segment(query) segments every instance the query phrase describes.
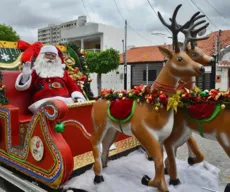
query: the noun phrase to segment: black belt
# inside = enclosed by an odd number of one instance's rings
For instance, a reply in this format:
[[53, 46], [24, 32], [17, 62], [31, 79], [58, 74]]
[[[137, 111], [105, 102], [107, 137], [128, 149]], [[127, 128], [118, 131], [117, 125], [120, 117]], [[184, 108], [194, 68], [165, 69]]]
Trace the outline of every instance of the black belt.
[[[62, 83], [58, 82], [52, 82], [54, 83], [49, 83], [48, 85], [49, 89], [53, 89], [62, 88], [64, 87]], [[44, 89], [44, 85], [39, 85], [35, 87], [37, 88], [36, 89], [37, 91], [42, 90]]]

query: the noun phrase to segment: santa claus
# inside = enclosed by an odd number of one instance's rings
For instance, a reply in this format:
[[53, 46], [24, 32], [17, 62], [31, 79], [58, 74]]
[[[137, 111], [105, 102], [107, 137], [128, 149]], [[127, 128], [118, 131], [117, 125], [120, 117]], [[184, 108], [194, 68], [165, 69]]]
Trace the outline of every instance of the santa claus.
[[59, 99], [63, 101], [68, 104], [75, 102], [81, 102], [86, 101], [80, 89], [76, 83], [68, 74], [64, 69], [64, 65], [61, 58], [58, 54], [58, 50], [55, 46], [47, 45], [42, 47], [38, 56], [34, 64], [34, 68], [31, 68], [31, 62], [27, 62], [23, 65], [22, 72], [17, 78], [15, 86], [17, 90], [22, 91], [30, 89], [33, 95], [32, 103], [29, 107], [30, 112], [35, 112], [41, 105], [43, 103], [48, 100]]

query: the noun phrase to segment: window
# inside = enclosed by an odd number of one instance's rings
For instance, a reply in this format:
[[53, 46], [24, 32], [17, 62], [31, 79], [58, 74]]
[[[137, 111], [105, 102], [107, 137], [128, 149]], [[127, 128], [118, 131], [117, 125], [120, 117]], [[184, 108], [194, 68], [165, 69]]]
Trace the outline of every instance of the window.
[[[155, 81], [157, 74], [156, 70], [148, 70], [148, 81]], [[143, 70], [143, 81], [146, 81], [146, 70]]]

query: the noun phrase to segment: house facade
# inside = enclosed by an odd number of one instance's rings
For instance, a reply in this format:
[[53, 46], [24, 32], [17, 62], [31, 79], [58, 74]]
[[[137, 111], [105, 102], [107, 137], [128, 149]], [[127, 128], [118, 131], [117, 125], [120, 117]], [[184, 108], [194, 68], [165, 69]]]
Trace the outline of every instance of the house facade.
[[[63, 28], [61, 31], [61, 35], [64, 40], [67, 41], [75, 42], [75, 44], [82, 48], [82, 49], [96, 51], [105, 50], [111, 48], [113, 48], [119, 51], [120, 53], [123, 52], [123, 46], [122, 39], [123, 41], [125, 35], [125, 31], [124, 28], [119, 28], [103, 24], [97, 23], [86, 22], [85, 24], [80, 27], [74, 26], [68, 29]], [[138, 32], [138, 34], [128, 28], [127, 31], [127, 47], [128, 49], [132, 47], [157, 44], [158, 39], [157, 41], [156, 37], [147, 32]]]
[[[196, 81], [197, 86], [203, 90], [207, 89], [218, 88], [221, 90], [227, 90], [230, 85], [230, 30], [226, 30], [224, 31], [219, 31], [211, 33], [209, 39], [198, 42], [198, 47], [202, 49], [206, 54], [215, 58], [216, 62], [214, 65], [205, 67], [206, 69], [205, 74], [202, 76], [197, 78]], [[146, 84], [151, 85], [156, 78], [165, 63], [165, 59], [156, 46], [146, 46], [142, 47], [136, 47], [131, 49], [127, 51], [127, 64], [130, 65], [131, 72], [130, 79], [131, 87], [142, 84]], [[125, 62], [123, 60], [123, 56], [121, 53], [120, 58], [121, 65]], [[166, 46], [170, 49], [170, 45]]]
[[[127, 64], [130, 65], [131, 73], [131, 78], [130, 82], [132, 87], [136, 85], [142, 85], [140, 84], [150, 85], [154, 82], [161, 70], [164, 66], [166, 62], [166, 58], [162, 55], [158, 48], [158, 46], [147, 46], [143, 47], [139, 47], [133, 48], [127, 51]], [[211, 79], [212, 74], [211, 73], [211, 67], [206, 67], [206, 72], [202, 77], [198, 78], [197, 79], [197, 85], [202, 89], [210, 89], [212, 88]], [[120, 59], [120, 60], [123, 65], [123, 57], [121, 54]], [[171, 49], [170, 46], [166, 46], [170, 49]], [[163, 46], [165, 45], [160, 45]]]

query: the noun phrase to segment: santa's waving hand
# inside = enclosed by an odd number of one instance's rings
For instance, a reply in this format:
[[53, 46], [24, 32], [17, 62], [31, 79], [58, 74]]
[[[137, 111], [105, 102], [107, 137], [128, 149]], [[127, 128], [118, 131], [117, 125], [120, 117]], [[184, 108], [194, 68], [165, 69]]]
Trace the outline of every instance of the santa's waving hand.
[[31, 93], [33, 96], [32, 105], [28, 106], [30, 111], [35, 112], [41, 104], [48, 100], [59, 99], [63, 101], [68, 104], [75, 102], [75, 101], [79, 102], [86, 101], [80, 89], [76, 83], [68, 74], [64, 69], [62, 62], [62, 55], [60, 51], [59, 52], [55, 46], [47, 45], [42, 47], [38, 56], [34, 64], [34, 66], [31, 70], [31, 63], [27, 62], [23, 65], [22, 72], [17, 78], [15, 86], [17, 90], [22, 91], [26, 90], [31, 89]]
[[26, 82], [29, 78], [32, 72], [31, 67], [31, 62], [27, 62], [23, 65], [22, 72], [22, 77], [21, 82], [22, 84], [26, 83]]

